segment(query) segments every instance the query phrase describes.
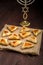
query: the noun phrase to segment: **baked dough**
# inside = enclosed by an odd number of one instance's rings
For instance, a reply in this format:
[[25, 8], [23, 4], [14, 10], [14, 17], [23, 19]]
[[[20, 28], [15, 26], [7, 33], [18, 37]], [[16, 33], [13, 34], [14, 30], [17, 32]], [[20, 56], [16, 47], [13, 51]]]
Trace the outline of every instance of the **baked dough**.
[[7, 39], [5, 38], [0, 38], [0, 45], [8, 45], [9, 44]]
[[7, 36], [11, 35], [11, 33], [8, 29], [4, 29], [2, 33], [2, 36]]
[[37, 36], [41, 31], [42, 30], [35, 29], [32, 31], [35, 36]]
[[30, 28], [24, 27], [22, 27], [20, 31], [20, 32], [29, 31], [30, 31]]
[[15, 40], [9, 43], [9, 44], [14, 47], [15, 47], [21, 44], [23, 42], [20, 40]]
[[12, 32], [16, 30], [17, 28], [18, 30], [18, 27], [14, 25], [8, 25], [7, 28]]
[[21, 32], [18, 34], [22, 37], [20, 38], [25, 38], [31, 35], [31, 32]]
[[26, 40], [29, 41], [30, 41], [34, 43], [37, 43], [37, 38], [36, 37], [32, 35], [33, 36], [31, 36]]
[[16, 39], [20, 39], [20, 36], [17, 34], [13, 34], [9, 36], [8, 39], [11, 40]]
[[30, 42], [27, 42], [27, 41], [22, 44], [22, 49], [31, 48], [35, 45], [34, 44]]

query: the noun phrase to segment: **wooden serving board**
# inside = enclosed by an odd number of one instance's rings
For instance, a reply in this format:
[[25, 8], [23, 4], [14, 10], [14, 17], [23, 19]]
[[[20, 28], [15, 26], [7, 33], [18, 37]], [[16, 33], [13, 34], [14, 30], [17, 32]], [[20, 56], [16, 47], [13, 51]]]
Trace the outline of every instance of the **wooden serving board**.
[[[7, 46], [0, 45], [0, 48], [3, 49], [7, 49], [19, 52], [25, 54], [26, 54], [39, 55], [40, 53], [41, 44], [42, 38], [42, 30], [41, 32], [37, 37], [37, 41], [38, 41], [35, 45], [34, 47], [26, 49], [21, 49], [22, 44], [16, 47], [13, 47], [9, 45]], [[4, 29], [6, 29], [8, 25], [6, 23], [5, 25], [1, 31], [0, 33], [0, 37], [2, 37], [2, 33]], [[20, 29], [18, 29], [11, 34], [16, 33], [18, 34], [21, 28], [22, 27], [17, 27]], [[28, 37], [24, 39], [21, 39], [24, 43]], [[33, 28], [29, 28], [32, 30], [33, 30]], [[7, 38], [9, 37], [4, 37]], [[10, 41], [9, 39], [8, 42]]]

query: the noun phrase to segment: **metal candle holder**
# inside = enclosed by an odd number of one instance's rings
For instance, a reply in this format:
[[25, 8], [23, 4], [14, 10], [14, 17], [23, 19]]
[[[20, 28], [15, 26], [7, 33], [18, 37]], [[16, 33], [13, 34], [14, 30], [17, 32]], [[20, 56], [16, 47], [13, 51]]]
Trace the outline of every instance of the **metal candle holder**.
[[35, 1], [36, 0], [18, 0], [16, 1], [24, 7], [22, 7], [23, 17], [24, 21], [20, 22], [20, 25], [25, 26], [29, 26], [30, 24], [31, 23], [27, 21], [28, 15], [27, 13], [29, 12], [29, 7], [27, 7]]

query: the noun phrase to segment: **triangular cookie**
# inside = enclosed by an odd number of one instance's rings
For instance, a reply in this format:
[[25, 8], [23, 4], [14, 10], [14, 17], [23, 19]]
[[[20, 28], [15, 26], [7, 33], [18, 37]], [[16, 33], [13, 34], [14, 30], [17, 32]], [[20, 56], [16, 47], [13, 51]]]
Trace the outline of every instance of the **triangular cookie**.
[[35, 36], [37, 36], [41, 31], [42, 30], [35, 29], [32, 31]]
[[20, 39], [20, 36], [17, 34], [13, 34], [9, 36], [8, 39], [12, 40], [15, 39]]
[[14, 47], [15, 47], [21, 44], [23, 42], [20, 40], [15, 40], [9, 43], [9, 44]]
[[2, 36], [7, 36], [11, 35], [11, 33], [8, 29], [4, 29], [2, 32]]
[[7, 39], [5, 38], [0, 38], [0, 44], [3, 45], [8, 45], [9, 44]]
[[27, 37], [27, 41], [30, 41], [34, 43], [37, 43], [37, 37], [36, 37], [32, 35], [32, 37], [31, 35], [28, 39]]
[[23, 43], [22, 48], [22, 49], [29, 48], [33, 47], [35, 45], [33, 43], [29, 42], [28, 43], [27, 41]]
[[21, 27], [20, 33], [21, 32], [27, 31], [25, 32], [30, 31], [30, 28], [25, 27]]
[[31, 35], [31, 32], [22, 32], [18, 34], [22, 37], [20, 38], [25, 38]]
[[12, 32], [16, 30], [17, 28], [18, 30], [18, 27], [14, 25], [8, 25], [7, 28]]

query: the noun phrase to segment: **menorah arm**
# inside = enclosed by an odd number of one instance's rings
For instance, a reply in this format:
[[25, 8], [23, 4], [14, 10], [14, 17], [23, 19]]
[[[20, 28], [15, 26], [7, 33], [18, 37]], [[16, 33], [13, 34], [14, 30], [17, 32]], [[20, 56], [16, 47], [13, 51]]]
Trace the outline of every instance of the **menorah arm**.
[[27, 0], [29, 1], [25, 0], [24, 1], [22, 0], [17, 0], [18, 3], [24, 6], [30, 5], [30, 4], [34, 3], [35, 0]]
[[20, 0], [17, 0], [18, 3], [22, 5], [24, 5], [24, 3], [20, 2], [22, 0], [18, 1]]

